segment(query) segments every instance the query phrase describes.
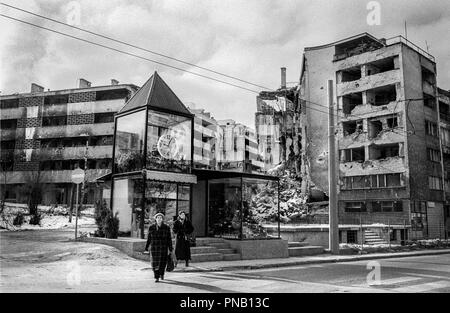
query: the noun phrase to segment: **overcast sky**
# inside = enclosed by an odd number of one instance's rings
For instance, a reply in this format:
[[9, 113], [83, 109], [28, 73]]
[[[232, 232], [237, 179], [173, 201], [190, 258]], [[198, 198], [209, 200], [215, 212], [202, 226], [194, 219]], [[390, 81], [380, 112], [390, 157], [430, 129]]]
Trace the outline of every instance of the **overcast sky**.
[[[377, 1], [380, 5], [380, 25], [367, 25], [367, 15], [371, 12], [367, 8], [368, 0], [355, 0], [322, 1], [318, 0], [219, 0], [166, 0], [162, 1], [148, 0], [134, 1], [116, 0], [94, 1], [82, 0], [69, 2], [52, 0], [34, 1], [21, 1], [5, 0], [6, 3], [56, 19], [76, 23], [79, 19], [79, 26], [155, 51], [271, 88], [278, 88], [280, 84], [280, 67], [287, 67], [287, 82], [297, 82], [300, 74], [301, 60], [304, 47], [325, 44], [363, 32], [368, 32], [379, 38], [404, 35], [404, 21], [407, 21], [408, 39], [425, 49], [428, 44], [429, 52], [437, 58], [438, 84], [442, 89], [450, 89], [450, 0], [395, 0]], [[233, 118], [254, 128], [254, 114], [256, 107], [256, 94], [98, 47], [0, 17], [0, 26], [2, 42], [0, 46], [0, 89], [2, 95], [20, 92], [29, 92], [30, 84], [34, 82], [52, 90], [74, 88], [78, 78], [82, 77], [92, 82], [93, 86], [108, 85], [111, 78], [141, 86], [156, 70], [180, 98], [184, 102], [194, 102], [198, 108], [205, 108], [217, 119]], [[221, 79], [213, 74], [108, 41], [1, 6], [2, 13], [108, 45], [150, 58]], [[261, 90], [256, 87], [235, 82], [253, 90]]]

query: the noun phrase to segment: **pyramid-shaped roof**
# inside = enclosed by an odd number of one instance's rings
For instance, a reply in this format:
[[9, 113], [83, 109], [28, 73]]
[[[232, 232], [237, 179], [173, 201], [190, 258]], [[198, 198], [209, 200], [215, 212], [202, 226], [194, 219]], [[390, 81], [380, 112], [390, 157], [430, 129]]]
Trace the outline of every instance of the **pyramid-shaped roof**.
[[180, 113], [186, 115], [192, 115], [190, 112], [177, 96], [163, 80], [156, 71], [155, 72], [127, 103], [119, 110], [119, 114], [133, 110], [137, 108], [147, 106], [158, 109], [162, 109], [166, 111], [171, 111], [175, 113]]

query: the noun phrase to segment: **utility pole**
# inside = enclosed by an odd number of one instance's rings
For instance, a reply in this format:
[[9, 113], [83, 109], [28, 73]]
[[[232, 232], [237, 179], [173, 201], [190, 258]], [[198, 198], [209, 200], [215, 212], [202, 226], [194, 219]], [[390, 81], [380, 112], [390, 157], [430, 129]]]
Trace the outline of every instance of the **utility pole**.
[[339, 237], [338, 210], [337, 187], [336, 153], [335, 148], [335, 123], [334, 119], [335, 113], [333, 102], [333, 80], [328, 80], [328, 87], [327, 91], [328, 95], [329, 117], [329, 130], [328, 143], [329, 153], [328, 157], [329, 179], [329, 249], [332, 254], [339, 254]]

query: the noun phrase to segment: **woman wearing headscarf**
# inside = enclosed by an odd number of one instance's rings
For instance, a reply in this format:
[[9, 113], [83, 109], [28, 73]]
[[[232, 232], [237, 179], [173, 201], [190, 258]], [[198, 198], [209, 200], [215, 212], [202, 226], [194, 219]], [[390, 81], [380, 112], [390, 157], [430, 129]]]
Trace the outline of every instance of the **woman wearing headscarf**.
[[159, 282], [160, 277], [163, 281], [168, 258], [173, 249], [172, 243], [171, 232], [170, 227], [163, 222], [164, 217], [164, 213], [156, 213], [154, 217], [157, 223], [150, 225], [148, 232], [148, 237], [145, 249], [147, 253], [150, 245], [150, 249], [152, 258], [152, 267], [154, 272], [155, 282]]
[[189, 267], [189, 262], [191, 258], [190, 248], [190, 244], [188, 236], [194, 231], [192, 224], [186, 216], [185, 211], [180, 211], [177, 219], [174, 223], [173, 227], [173, 231], [176, 235], [176, 243], [175, 252], [176, 260], [185, 260], [186, 267]]

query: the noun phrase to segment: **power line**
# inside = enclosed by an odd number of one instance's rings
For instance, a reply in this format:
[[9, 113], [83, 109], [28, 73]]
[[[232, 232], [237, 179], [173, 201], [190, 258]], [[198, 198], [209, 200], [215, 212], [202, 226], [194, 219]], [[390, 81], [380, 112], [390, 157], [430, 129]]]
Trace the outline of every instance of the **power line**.
[[156, 55], [175, 61], [181, 63], [195, 67], [203, 70], [241, 82], [268, 90], [273, 90], [273, 89], [263, 86], [232, 76], [204, 67], [166, 55], [162, 53], [157, 52], [144, 48], [135, 45], [127, 42], [94, 32], [86, 29], [68, 24], [39, 14], [4, 3], [0, 3], [0, 4], [16, 10], [20, 11], [42, 18], [71, 28], [93, 35], [112, 41], [135, 48]]
[[249, 91], [254, 93], [259, 94], [259, 92], [251, 89], [234, 84], [218, 79], [208, 76], [194, 72], [190, 71], [184, 69], [151, 59], [118, 49], [101, 44], [78, 37], [42, 26], [9, 16], [0, 13], [0, 16], [39, 28], [52, 32], [74, 39], [91, 44], [121, 53], [151, 62], [191, 74], [197, 76], [208, 79], [238, 88]]

